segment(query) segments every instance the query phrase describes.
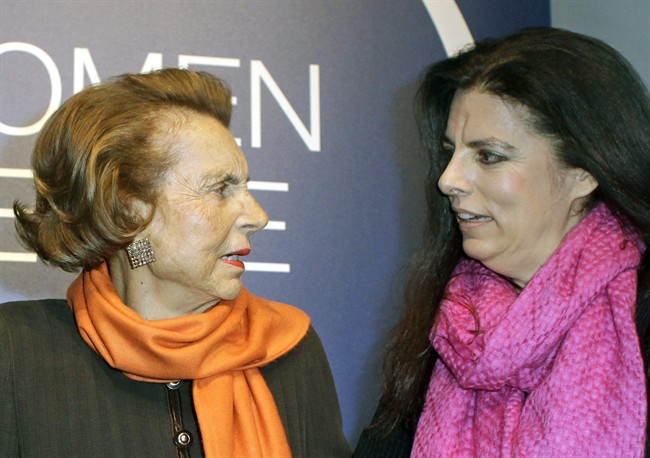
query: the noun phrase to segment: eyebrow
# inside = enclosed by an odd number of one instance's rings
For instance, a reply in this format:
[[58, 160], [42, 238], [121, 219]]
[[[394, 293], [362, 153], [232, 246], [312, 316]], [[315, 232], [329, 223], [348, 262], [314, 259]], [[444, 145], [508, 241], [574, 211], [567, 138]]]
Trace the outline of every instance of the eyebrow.
[[[469, 142], [467, 145], [474, 149], [493, 148], [497, 148], [508, 151], [515, 151], [517, 148], [510, 144], [506, 142], [500, 140], [494, 137], [487, 137], [489, 138], [480, 139]], [[455, 144], [445, 135], [443, 139], [443, 144], [446, 143], [453, 145]]]
[[245, 176], [242, 180], [242, 176], [235, 173], [229, 172], [222, 172], [206, 173], [201, 178], [201, 182], [206, 184], [219, 183], [226, 182], [234, 184], [238, 184], [243, 182], [248, 183], [250, 180], [250, 176]]

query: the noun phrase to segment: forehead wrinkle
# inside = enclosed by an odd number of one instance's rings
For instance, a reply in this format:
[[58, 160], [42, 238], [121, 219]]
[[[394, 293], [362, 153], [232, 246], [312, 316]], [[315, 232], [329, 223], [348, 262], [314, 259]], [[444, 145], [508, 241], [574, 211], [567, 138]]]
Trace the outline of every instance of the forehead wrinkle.
[[[521, 120], [525, 123], [527, 110], [523, 107], [493, 95], [474, 91], [461, 91], [455, 95], [448, 117], [448, 122], [443, 141], [452, 144], [456, 144], [449, 138], [453, 133], [459, 137], [458, 141], [475, 150], [497, 148], [505, 151], [514, 152], [518, 151], [517, 147], [486, 130], [486, 126], [490, 126], [489, 130], [500, 132], [510, 137], [517, 134], [513, 129], [512, 123]], [[477, 96], [487, 96], [495, 103], [493, 110], [475, 101], [469, 110], [467, 105], [468, 99]], [[472, 120], [478, 117], [478, 124]], [[486, 115], [488, 119], [483, 119]]]
[[238, 170], [230, 168], [224, 169], [216, 170], [204, 173], [200, 178], [200, 182], [206, 185], [223, 182], [227, 182], [231, 183], [236, 184], [249, 181], [249, 177], [247, 174], [241, 173]]

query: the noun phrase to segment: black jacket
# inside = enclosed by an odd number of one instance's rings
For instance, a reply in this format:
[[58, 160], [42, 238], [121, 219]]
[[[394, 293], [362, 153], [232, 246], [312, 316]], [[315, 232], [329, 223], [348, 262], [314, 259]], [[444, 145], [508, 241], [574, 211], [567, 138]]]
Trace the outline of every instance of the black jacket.
[[[44, 300], [0, 304], [0, 458], [136, 457], [141, 458], [176, 457], [177, 450], [174, 443], [166, 385], [133, 381], [109, 366], [83, 341], [77, 330], [71, 310], [64, 300]], [[275, 400], [294, 457], [349, 457], [350, 450], [342, 431], [341, 415], [331, 373], [320, 339], [311, 328], [305, 338], [289, 353], [261, 370]], [[194, 439], [189, 449], [192, 458], [203, 456], [191, 396], [191, 381], [186, 381], [179, 388], [183, 423]]]

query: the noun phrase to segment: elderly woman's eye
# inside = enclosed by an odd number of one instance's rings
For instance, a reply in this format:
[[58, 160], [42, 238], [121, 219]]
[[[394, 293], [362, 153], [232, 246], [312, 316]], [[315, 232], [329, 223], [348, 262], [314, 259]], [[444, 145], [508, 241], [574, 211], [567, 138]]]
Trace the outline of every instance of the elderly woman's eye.
[[226, 192], [229, 186], [228, 183], [223, 182], [225, 183], [220, 183], [213, 188], [213, 192], [214, 192], [219, 195], [224, 195]]

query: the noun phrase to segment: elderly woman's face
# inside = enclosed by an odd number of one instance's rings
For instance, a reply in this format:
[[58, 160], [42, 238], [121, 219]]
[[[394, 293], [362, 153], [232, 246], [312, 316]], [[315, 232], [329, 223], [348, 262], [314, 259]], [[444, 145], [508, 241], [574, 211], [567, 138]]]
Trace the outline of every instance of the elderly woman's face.
[[597, 186], [592, 177], [580, 169], [560, 169], [553, 154], [553, 148], [549, 140], [532, 131], [526, 121], [527, 111], [521, 107], [516, 108], [493, 95], [473, 90], [456, 92], [449, 115], [444, 148], [449, 154], [450, 160], [438, 183], [440, 189], [449, 198], [463, 237], [463, 249], [467, 255], [478, 260], [492, 270], [512, 279], [518, 286], [524, 286], [559, 245], [563, 237], [584, 215], [572, 211], [573, 202], [589, 194]]
[[[161, 141], [170, 146], [171, 155], [179, 160], [167, 174], [162, 184], [154, 218], [142, 235], [149, 236], [157, 261], [147, 266], [155, 279], [154, 287], [172, 302], [175, 297], [178, 304], [197, 304], [232, 299], [237, 296], [241, 288], [240, 277], [244, 272], [244, 266], [238, 257], [247, 255], [251, 247], [249, 236], [267, 224], [267, 215], [247, 189], [248, 167], [245, 157], [228, 130], [216, 120], [205, 115], [191, 114], [188, 121], [164, 136]], [[192, 313], [192, 310], [179, 310], [178, 314]]]

